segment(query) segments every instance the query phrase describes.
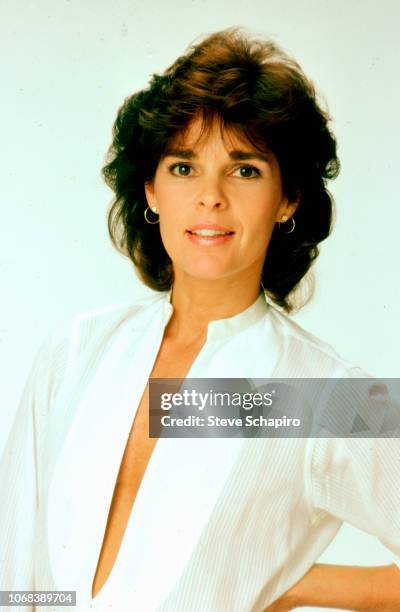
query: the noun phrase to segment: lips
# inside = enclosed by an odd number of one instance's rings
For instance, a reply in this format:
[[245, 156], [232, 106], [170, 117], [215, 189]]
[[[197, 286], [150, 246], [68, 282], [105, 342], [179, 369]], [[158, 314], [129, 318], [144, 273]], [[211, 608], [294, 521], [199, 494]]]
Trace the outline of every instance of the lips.
[[235, 232], [228, 227], [214, 224], [207, 224], [203, 223], [192, 226], [186, 231], [186, 234], [192, 243], [200, 247], [214, 247], [225, 244], [231, 241]]

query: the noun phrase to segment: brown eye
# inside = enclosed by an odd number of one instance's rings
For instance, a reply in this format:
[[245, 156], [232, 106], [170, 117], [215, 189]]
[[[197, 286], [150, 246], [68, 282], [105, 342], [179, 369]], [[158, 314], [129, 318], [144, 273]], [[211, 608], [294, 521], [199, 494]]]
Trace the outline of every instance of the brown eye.
[[260, 172], [257, 167], [245, 165], [247, 166], [241, 166], [234, 172], [239, 171], [239, 173], [240, 177], [245, 178], [256, 178], [260, 176]]
[[188, 176], [190, 175], [191, 167], [190, 165], [183, 163], [177, 163], [172, 165], [170, 169], [173, 174], [180, 176]]

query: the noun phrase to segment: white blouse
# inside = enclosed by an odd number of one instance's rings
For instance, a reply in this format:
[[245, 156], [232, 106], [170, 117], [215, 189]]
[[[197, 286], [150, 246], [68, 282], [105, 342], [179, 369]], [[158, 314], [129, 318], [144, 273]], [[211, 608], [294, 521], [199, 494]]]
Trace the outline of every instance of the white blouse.
[[[119, 467], [135, 413], [159, 349], [165, 327], [173, 311], [169, 292], [154, 294], [133, 304], [124, 303], [79, 314], [48, 336], [37, 355], [22, 396], [21, 403], [0, 464], [0, 590], [76, 590], [77, 607], [24, 606], [15, 610], [49, 610], [171, 612], [260, 612], [298, 581], [323, 553], [345, 521], [375, 536], [400, 559], [400, 438], [218, 438], [158, 439], [131, 512], [119, 553], [107, 582], [92, 601], [91, 589]], [[186, 376], [194, 378], [354, 377], [366, 375], [338, 356], [335, 351], [277, 310], [261, 294], [251, 306], [235, 316], [209, 322], [206, 341]]]

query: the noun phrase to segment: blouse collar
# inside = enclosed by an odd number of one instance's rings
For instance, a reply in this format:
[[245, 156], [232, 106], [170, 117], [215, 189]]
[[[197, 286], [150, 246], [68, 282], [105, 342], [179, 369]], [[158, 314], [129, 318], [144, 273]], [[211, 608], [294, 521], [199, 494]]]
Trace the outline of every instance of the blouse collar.
[[[230, 317], [213, 320], [208, 323], [207, 340], [214, 340], [223, 339], [229, 336], [235, 335], [243, 331], [261, 319], [267, 314], [269, 307], [264, 291], [261, 291], [255, 301], [244, 310]], [[164, 326], [166, 326], [172, 315], [174, 309], [171, 302], [172, 288], [163, 294]]]

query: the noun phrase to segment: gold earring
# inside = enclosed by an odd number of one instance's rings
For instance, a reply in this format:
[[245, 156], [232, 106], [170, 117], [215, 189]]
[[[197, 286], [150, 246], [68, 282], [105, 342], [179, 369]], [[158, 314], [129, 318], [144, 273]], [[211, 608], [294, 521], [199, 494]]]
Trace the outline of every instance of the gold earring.
[[155, 221], [151, 221], [147, 216], [149, 210], [153, 211], [151, 212], [158, 215], [157, 207], [149, 207], [149, 206], [145, 209], [144, 214], [144, 216], [147, 223], [152, 224], [158, 224], [159, 222], [159, 218]]
[[290, 230], [288, 231], [283, 231], [281, 228], [282, 223], [288, 221], [288, 217], [287, 215], [283, 215], [281, 221], [282, 222], [278, 222], [278, 227], [281, 232], [285, 234], [289, 234], [293, 232], [295, 228], [295, 221], [293, 217], [290, 218], [291, 223], [292, 221], [292, 226]]

